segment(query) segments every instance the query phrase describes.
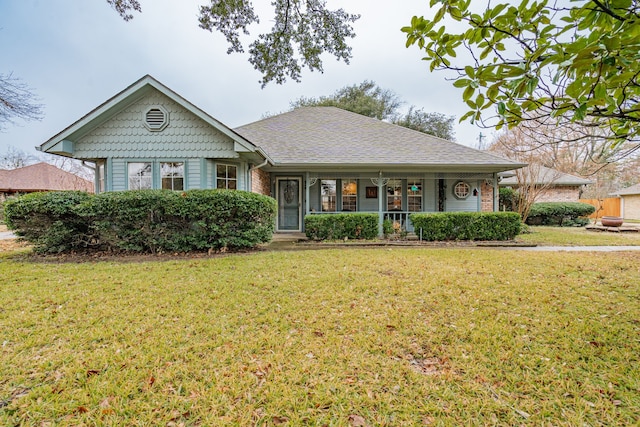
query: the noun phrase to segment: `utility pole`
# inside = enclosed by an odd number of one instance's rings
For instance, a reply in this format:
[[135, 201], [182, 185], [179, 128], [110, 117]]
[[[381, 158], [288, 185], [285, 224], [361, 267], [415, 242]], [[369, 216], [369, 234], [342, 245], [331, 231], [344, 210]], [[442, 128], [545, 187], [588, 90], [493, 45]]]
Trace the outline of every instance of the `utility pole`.
[[484, 139], [487, 137], [481, 133], [483, 132], [480, 132], [478, 139], [478, 149], [481, 150], [485, 150]]

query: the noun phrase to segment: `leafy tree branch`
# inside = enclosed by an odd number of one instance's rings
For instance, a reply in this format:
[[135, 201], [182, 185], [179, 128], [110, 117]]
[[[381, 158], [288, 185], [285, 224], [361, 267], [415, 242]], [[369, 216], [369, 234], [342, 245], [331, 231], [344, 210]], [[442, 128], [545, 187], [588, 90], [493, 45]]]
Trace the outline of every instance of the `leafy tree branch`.
[[[403, 28], [407, 38], [406, 47], [415, 45], [426, 53], [425, 60], [430, 61], [430, 69], [452, 73], [453, 86], [462, 89], [462, 98], [469, 110], [462, 118], [486, 127], [513, 127], [523, 123], [552, 119], [559, 125], [571, 123], [606, 128], [605, 137], [617, 145], [627, 141], [640, 143], [640, 82], [640, 33], [636, 30], [640, 24], [640, 0], [582, 1], [564, 2], [543, 0], [531, 2], [523, 0], [516, 4], [502, 3], [493, 5], [489, 3], [480, 11], [467, 0], [430, 0], [431, 7], [437, 8], [432, 19], [413, 16], [410, 25]], [[450, 30], [452, 21], [457, 31]]]

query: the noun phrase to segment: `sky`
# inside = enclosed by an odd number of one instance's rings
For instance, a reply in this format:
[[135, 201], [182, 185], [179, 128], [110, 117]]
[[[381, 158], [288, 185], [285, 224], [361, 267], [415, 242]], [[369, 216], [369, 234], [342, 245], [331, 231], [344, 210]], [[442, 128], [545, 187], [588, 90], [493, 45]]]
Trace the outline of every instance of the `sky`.
[[[353, 57], [349, 65], [324, 55], [324, 73], [304, 71], [301, 84], [291, 80], [282, 85], [271, 83], [263, 90], [259, 82], [261, 76], [247, 60], [247, 54], [227, 54], [227, 44], [223, 35], [199, 29], [197, 22], [198, 4], [205, 4], [207, 0], [141, 0], [143, 12], [127, 23], [103, 0], [0, 0], [0, 74], [12, 74], [30, 87], [45, 107], [43, 120], [10, 124], [0, 132], [0, 154], [11, 146], [30, 154], [37, 154], [35, 148], [144, 75], [149, 74], [226, 125], [233, 128], [261, 119], [264, 115], [288, 111], [290, 102], [301, 97], [316, 97], [333, 94], [337, 89], [370, 80], [394, 92], [409, 106], [456, 117], [454, 129], [457, 142], [476, 147], [481, 132], [491, 140], [492, 132], [466, 123], [458, 124], [458, 118], [466, 112], [460, 89], [454, 88], [443, 73], [430, 73], [418, 47], [405, 48], [406, 37], [399, 29], [409, 24], [412, 16], [431, 16], [427, 0], [403, 0], [396, 2], [377, 0], [326, 0], [330, 9], [341, 8], [362, 16], [353, 26], [357, 35], [351, 42]], [[263, 11], [261, 24], [270, 27], [269, 4], [266, 0], [255, 0], [254, 4]], [[251, 35], [256, 37], [261, 28], [255, 28]]]

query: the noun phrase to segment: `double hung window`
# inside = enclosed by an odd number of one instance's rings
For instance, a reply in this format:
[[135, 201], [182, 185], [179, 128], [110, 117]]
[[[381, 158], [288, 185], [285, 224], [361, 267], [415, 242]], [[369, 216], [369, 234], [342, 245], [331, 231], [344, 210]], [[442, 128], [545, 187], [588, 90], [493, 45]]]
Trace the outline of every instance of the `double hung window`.
[[184, 163], [180, 162], [161, 162], [160, 165], [161, 177], [161, 181], [162, 189], [174, 190], [179, 191], [184, 190]]
[[234, 190], [238, 188], [237, 183], [238, 179], [237, 170], [237, 166], [233, 165], [223, 164], [216, 164], [216, 188], [223, 189], [230, 189]]
[[321, 202], [322, 212], [335, 212], [337, 209], [336, 186], [336, 180], [332, 179], [324, 180], [324, 178], [321, 182]]
[[357, 211], [357, 184], [356, 180], [346, 180], [342, 179], [342, 211]]
[[422, 212], [422, 181], [419, 179], [415, 179], [409, 178], [407, 181], [407, 196], [408, 212]]
[[133, 190], [152, 189], [152, 180], [153, 170], [151, 162], [130, 162], [128, 165], [128, 186], [129, 190]]
[[398, 179], [393, 179], [388, 181], [387, 186], [387, 211], [398, 211], [402, 210], [402, 181]]

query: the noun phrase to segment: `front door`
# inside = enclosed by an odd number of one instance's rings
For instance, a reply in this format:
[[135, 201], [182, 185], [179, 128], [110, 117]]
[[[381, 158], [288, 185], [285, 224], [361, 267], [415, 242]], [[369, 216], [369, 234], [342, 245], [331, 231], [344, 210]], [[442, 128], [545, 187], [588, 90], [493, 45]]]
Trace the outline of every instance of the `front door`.
[[276, 182], [277, 184], [278, 217], [277, 226], [277, 231], [282, 231], [301, 232], [301, 178], [277, 178]]

